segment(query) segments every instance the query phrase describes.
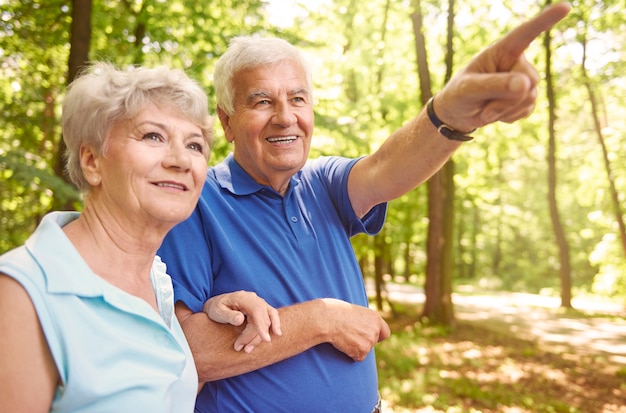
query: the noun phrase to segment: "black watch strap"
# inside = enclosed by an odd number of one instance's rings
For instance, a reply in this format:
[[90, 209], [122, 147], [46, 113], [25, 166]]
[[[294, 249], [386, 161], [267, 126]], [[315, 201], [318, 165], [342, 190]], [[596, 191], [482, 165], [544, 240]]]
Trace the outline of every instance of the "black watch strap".
[[458, 141], [465, 142], [469, 141], [474, 138], [466, 133], [471, 133], [475, 131], [475, 129], [469, 132], [465, 133], [460, 132], [453, 129], [447, 125], [442, 122], [437, 116], [434, 111], [433, 103], [434, 101], [434, 96], [429, 99], [427, 103], [427, 114], [429, 118], [432, 123], [437, 129], [439, 133], [448, 139]]

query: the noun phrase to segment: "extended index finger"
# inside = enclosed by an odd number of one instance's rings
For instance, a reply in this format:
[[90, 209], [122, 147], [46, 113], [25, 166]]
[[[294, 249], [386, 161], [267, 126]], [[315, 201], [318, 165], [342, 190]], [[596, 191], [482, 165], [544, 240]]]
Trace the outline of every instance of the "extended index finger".
[[521, 56], [531, 43], [544, 32], [551, 28], [568, 14], [571, 8], [570, 3], [558, 3], [545, 8], [537, 15], [533, 18], [523, 23], [497, 42], [494, 46], [499, 48], [503, 48], [509, 54], [515, 58]]

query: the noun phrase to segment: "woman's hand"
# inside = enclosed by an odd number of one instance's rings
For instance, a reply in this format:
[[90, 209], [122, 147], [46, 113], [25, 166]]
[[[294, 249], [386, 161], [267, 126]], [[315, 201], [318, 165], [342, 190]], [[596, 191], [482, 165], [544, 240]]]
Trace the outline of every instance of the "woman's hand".
[[271, 306], [254, 292], [242, 291], [222, 294], [211, 298], [203, 305], [203, 310], [213, 321], [244, 327], [242, 332], [235, 341], [234, 348], [237, 352], [242, 350], [249, 353], [263, 341], [270, 342], [272, 333], [278, 336], [282, 335], [278, 310]]

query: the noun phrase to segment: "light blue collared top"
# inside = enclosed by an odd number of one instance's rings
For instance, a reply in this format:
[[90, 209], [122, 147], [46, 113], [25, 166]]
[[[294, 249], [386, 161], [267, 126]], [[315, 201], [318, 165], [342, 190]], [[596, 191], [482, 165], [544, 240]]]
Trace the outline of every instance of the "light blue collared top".
[[44, 334], [58, 370], [61, 382], [56, 391], [51, 412], [151, 412], [192, 412], [197, 391], [198, 379], [189, 347], [174, 313], [173, 291], [170, 277], [166, 273], [166, 268], [157, 255], [154, 260], [151, 276], [159, 310], [158, 314], [147, 302], [110, 284], [94, 274], [62, 231], [62, 227], [78, 217], [78, 212], [55, 212], [47, 215], [25, 245], [0, 256], [0, 271], [16, 279], [27, 291], [37, 312]]

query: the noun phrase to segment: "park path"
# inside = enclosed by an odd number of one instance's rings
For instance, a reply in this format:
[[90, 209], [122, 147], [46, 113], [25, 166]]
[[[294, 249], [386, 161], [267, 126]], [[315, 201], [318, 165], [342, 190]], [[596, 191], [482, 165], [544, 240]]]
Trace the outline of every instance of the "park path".
[[[615, 303], [595, 301], [573, 298], [572, 303], [573, 307], [585, 315], [578, 315], [559, 308], [560, 298], [532, 294], [503, 292], [479, 294], [453, 294], [455, 317], [459, 320], [482, 322], [486, 326], [499, 332], [506, 332], [520, 338], [534, 340], [541, 344], [545, 344], [558, 351], [574, 351], [584, 354], [602, 354], [613, 362], [626, 365], [626, 308]], [[424, 292], [418, 287], [402, 284], [386, 283], [386, 297], [393, 302], [424, 303]]]

